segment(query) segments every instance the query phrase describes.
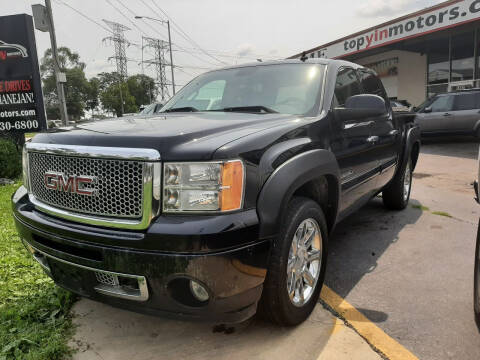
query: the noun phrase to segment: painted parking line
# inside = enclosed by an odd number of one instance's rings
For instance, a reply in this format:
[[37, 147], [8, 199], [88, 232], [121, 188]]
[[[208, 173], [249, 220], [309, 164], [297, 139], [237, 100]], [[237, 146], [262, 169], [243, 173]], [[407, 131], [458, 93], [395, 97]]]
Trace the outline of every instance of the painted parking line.
[[327, 305], [336, 313], [375, 349], [387, 358], [391, 360], [419, 360], [416, 356], [392, 338], [345, 300], [328, 287], [324, 285], [321, 294], [321, 300]]

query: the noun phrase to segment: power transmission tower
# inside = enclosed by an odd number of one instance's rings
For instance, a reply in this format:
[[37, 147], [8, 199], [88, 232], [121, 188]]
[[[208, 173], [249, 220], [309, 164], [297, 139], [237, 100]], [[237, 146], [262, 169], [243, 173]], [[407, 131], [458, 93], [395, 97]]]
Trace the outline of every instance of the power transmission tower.
[[121, 104], [121, 109], [122, 115], [124, 112], [124, 104], [122, 90], [122, 83], [128, 78], [127, 65], [126, 47], [130, 44], [124, 35], [125, 31], [131, 30], [131, 29], [119, 23], [114, 22], [106, 20], [102, 20], [112, 29], [113, 34], [103, 40], [105, 41], [109, 41], [114, 44], [115, 54], [114, 56], [109, 58], [109, 60], [114, 59], [116, 62], [117, 72], [119, 76], [119, 88]]
[[[164, 104], [169, 97], [168, 86], [165, 68], [170, 65], [165, 60], [165, 54], [169, 47], [169, 43], [165, 41], [158, 39], [147, 37], [143, 37], [142, 41], [145, 45], [144, 44], [144, 48], [149, 48], [153, 49], [154, 55], [154, 59], [144, 61], [144, 63], [155, 66], [156, 78], [162, 102]], [[143, 48], [142, 51], [143, 54]]]

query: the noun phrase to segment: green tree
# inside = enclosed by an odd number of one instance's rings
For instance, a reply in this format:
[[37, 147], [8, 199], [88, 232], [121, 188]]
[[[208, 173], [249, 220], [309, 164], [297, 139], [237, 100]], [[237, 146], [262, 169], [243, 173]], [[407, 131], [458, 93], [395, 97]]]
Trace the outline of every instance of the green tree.
[[100, 102], [99, 98], [100, 92], [100, 80], [96, 77], [92, 77], [88, 82], [88, 87], [86, 103], [86, 109], [93, 112], [96, 109], [100, 106]]
[[158, 88], [156, 84], [154, 79], [146, 75], [140, 74], [138, 75], [134, 75], [129, 77], [127, 81], [128, 88], [131, 95], [134, 96], [136, 105], [139, 107], [142, 105], [146, 105], [154, 102], [158, 94]]
[[102, 105], [104, 109], [115, 113], [119, 117], [123, 116], [121, 103], [120, 90], [121, 88], [124, 105], [124, 113], [133, 113], [138, 111], [138, 108], [135, 102], [135, 98], [130, 94], [127, 84], [125, 82], [121, 83], [111, 83], [110, 85], [102, 86], [100, 92], [100, 98]]
[[[67, 81], [64, 85], [67, 105], [67, 110], [70, 118], [77, 119], [83, 117], [90, 89], [90, 85], [85, 76], [85, 63], [80, 61], [80, 56], [66, 47], [61, 47], [58, 49], [59, 55], [59, 64], [60, 70], [66, 74]], [[51, 49], [47, 49], [41, 62], [41, 68], [47, 114], [48, 119], [56, 119], [60, 118], [58, 106], [58, 98], [55, 75], [54, 71], [55, 67]]]

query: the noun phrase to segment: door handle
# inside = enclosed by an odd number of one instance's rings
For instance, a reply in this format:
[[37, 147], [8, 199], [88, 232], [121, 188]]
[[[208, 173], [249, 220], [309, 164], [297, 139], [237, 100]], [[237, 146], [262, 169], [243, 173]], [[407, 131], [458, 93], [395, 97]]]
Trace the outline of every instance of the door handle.
[[451, 114], [447, 112], [448, 113], [444, 113], [443, 116], [447, 117], [452, 115]]
[[390, 131], [389, 134], [391, 136], [397, 136], [399, 134], [399, 130], [395, 130], [397, 129]]
[[371, 136], [367, 138], [367, 142], [371, 143], [375, 143], [379, 141], [379, 136]]

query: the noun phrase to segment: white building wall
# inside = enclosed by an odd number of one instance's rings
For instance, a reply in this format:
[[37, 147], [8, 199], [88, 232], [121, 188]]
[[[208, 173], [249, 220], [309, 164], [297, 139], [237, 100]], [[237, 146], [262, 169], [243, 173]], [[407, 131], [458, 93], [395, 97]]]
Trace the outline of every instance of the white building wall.
[[396, 78], [393, 76], [382, 79], [387, 92], [390, 97], [396, 97], [400, 100], [408, 100], [413, 106], [418, 106], [425, 100], [426, 92], [427, 57], [418, 53], [395, 50], [355, 60], [358, 64], [364, 65], [394, 58], [399, 58], [398, 69], [398, 74]]

